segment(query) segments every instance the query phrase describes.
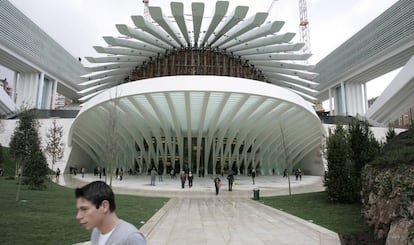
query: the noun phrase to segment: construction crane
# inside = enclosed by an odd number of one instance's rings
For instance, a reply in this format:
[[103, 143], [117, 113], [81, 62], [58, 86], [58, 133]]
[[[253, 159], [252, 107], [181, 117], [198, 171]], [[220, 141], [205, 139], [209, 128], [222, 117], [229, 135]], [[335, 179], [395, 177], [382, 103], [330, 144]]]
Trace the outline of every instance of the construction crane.
[[270, 12], [272, 9], [275, 3], [276, 2], [279, 0], [273, 0], [269, 7], [267, 11], [267, 13], [271, 13]]
[[148, 21], [150, 21], [149, 4], [149, 0], [145, 0], [141, 1], [144, 3], [144, 17], [143, 15], [144, 19], [146, 19]]
[[307, 5], [306, 0], [299, 0], [299, 5], [300, 21], [299, 26], [300, 38], [300, 42], [304, 43], [305, 45], [302, 50], [303, 53], [311, 53], [310, 44], [309, 25], [308, 17], [307, 16]]
[[[305, 44], [304, 48], [302, 50], [303, 53], [311, 53], [310, 44], [309, 25], [309, 21], [307, 15], [307, 4], [306, 0], [299, 0], [299, 13], [300, 17], [299, 26], [300, 42]], [[270, 13], [270, 12], [273, 8], [275, 4], [275, 3], [280, 0], [272, 0], [272, 1], [266, 13]]]

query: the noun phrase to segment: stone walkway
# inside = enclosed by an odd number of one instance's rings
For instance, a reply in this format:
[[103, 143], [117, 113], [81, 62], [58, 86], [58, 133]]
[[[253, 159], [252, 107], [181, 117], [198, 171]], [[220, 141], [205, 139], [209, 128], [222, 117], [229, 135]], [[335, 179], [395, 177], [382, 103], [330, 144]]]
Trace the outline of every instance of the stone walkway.
[[[232, 192], [228, 191], [224, 175], [223, 182], [223, 187], [217, 197], [214, 192], [212, 176], [201, 178], [195, 177], [193, 187], [181, 189], [179, 179], [172, 179], [168, 176], [160, 183], [157, 178], [156, 186], [150, 186], [149, 176], [125, 176], [124, 181], [113, 180], [112, 185], [115, 193], [129, 194], [144, 196], [160, 196], [171, 197], [170, 201], [139, 229], [145, 234], [149, 245], [196, 245], [219, 245], [223, 244], [230, 245], [256, 244], [301, 245], [340, 245], [338, 234], [307, 221], [269, 207], [253, 200], [253, 189], [259, 189], [260, 196], [285, 195], [289, 193], [288, 179], [277, 176], [262, 176], [256, 177], [254, 186], [250, 177], [236, 176], [236, 185]], [[291, 190], [292, 194], [319, 191], [323, 190], [321, 177], [313, 176], [304, 176], [301, 182], [291, 178]], [[75, 176], [65, 175], [60, 180], [60, 184], [74, 188], [99, 178], [92, 175], [87, 175], [83, 178], [79, 175]]]

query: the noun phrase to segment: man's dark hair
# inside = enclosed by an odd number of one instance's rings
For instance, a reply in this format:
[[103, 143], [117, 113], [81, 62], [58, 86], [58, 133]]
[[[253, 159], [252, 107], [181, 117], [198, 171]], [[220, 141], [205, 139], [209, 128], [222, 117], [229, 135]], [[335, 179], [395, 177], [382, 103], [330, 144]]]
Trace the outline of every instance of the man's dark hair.
[[76, 188], [75, 191], [75, 197], [78, 198], [84, 198], [89, 201], [93, 203], [96, 207], [98, 209], [103, 201], [106, 200], [109, 202], [111, 212], [115, 211], [116, 206], [115, 205], [115, 199], [114, 194], [111, 188], [105, 183], [101, 181], [94, 181], [80, 188]]

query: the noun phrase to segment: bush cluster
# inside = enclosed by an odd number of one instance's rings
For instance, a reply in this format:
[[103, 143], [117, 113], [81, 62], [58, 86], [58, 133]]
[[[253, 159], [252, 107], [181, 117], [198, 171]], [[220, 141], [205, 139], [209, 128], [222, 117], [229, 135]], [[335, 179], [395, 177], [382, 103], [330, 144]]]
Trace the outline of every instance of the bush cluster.
[[328, 170], [325, 176], [324, 184], [329, 197], [332, 201], [344, 203], [352, 203], [360, 201], [361, 182], [361, 170], [365, 165], [374, 159], [380, 148], [380, 145], [373, 135], [369, 128], [368, 122], [362, 122], [353, 118], [347, 128], [340, 124], [337, 125], [333, 132], [331, 130], [327, 142], [327, 152]]

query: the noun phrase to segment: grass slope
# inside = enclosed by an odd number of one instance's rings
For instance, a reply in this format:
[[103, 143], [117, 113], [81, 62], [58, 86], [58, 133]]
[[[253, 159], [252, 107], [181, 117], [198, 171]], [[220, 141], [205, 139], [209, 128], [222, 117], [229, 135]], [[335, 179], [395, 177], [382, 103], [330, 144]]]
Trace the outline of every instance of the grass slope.
[[[75, 205], [74, 190], [51, 183], [48, 184], [48, 188], [42, 191], [30, 190], [23, 185], [21, 195], [21, 201], [15, 202], [16, 188], [17, 190], [16, 180], [8, 180], [3, 177], [0, 180], [0, 219], [1, 227], [0, 232], [1, 244], [71, 244], [83, 241], [89, 240], [90, 232], [84, 229], [75, 218], [77, 211]], [[166, 198], [154, 198], [120, 195], [116, 195], [117, 209], [117, 213], [119, 217], [128, 221], [138, 227], [140, 227], [162, 207], [167, 200]]]
[[[75, 205], [74, 190], [57, 185], [49, 182], [46, 190], [41, 191], [29, 190], [23, 185], [19, 203], [15, 201], [17, 181], [6, 178], [14, 174], [15, 168], [14, 162], [8, 158], [8, 149], [3, 150], [3, 161], [0, 166], [6, 169], [6, 175], [0, 178], [0, 232], [1, 244], [34, 244], [71, 244], [83, 241], [89, 240], [90, 232], [84, 229], [75, 219], [76, 211]], [[332, 204], [327, 198], [326, 193], [320, 192], [287, 196], [261, 197], [260, 201], [274, 208], [279, 209], [315, 223], [341, 234], [346, 234], [358, 232], [364, 232], [368, 229], [360, 215], [361, 206], [354, 204]], [[155, 198], [121, 195], [116, 195], [117, 213], [119, 217], [130, 222], [139, 228], [148, 220], [167, 202], [168, 198]]]
[[265, 197], [260, 199], [261, 202], [276, 209], [278, 209], [294, 215], [306, 220], [312, 220], [312, 222], [331, 230], [341, 234], [348, 234], [353, 233], [368, 232], [368, 227], [361, 215], [361, 204], [339, 204], [330, 202], [325, 192], [318, 192], [316, 193], [312, 193], [300, 194], [289, 196]]

